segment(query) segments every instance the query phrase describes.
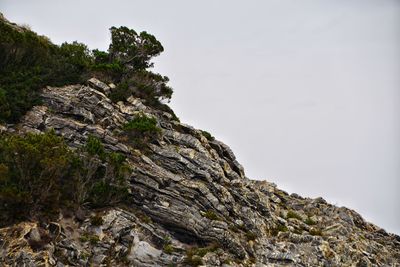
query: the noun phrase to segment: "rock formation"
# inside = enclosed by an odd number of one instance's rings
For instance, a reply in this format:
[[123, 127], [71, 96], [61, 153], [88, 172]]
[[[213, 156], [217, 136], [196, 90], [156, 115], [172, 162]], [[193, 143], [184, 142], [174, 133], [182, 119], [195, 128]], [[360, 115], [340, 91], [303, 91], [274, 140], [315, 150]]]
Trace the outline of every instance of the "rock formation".
[[[170, 114], [145, 105], [141, 100], [132, 96], [125, 102], [113, 103], [106, 95], [114, 88], [94, 78], [85, 85], [73, 85], [61, 87], [47, 87], [42, 90], [43, 104], [32, 108], [17, 125], [0, 126], [0, 131], [21, 134], [28, 132], [40, 133], [52, 129], [66, 140], [71, 148], [82, 147], [90, 134], [99, 137], [107, 150], [125, 154], [132, 170], [129, 181], [133, 205], [78, 212], [69, 217], [60, 215], [58, 220], [45, 224], [35, 221], [23, 222], [0, 229], [0, 266], [231, 266], [400, 266], [400, 237], [367, 222], [355, 211], [329, 204], [322, 198], [312, 199], [293, 194], [289, 195], [270, 182], [251, 180], [246, 177], [244, 170], [229, 147], [220, 141], [207, 138], [202, 131], [179, 122]], [[149, 145], [149, 150], [145, 153], [133, 148], [129, 142], [121, 137], [122, 126], [138, 114], [156, 118], [162, 137]], [[100, 218], [97, 223], [93, 223], [92, 217]]]

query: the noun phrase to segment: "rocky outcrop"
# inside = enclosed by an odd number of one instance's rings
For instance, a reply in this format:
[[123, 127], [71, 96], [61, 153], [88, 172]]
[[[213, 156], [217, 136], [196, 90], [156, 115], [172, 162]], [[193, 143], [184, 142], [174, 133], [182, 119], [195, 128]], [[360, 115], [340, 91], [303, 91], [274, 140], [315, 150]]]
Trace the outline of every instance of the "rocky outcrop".
[[[19, 124], [0, 128], [4, 131], [20, 133], [29, 132], [42, 132], [52, 129], [58, 134], [63, 136], [70, 146], [74, 148], [82, 146], [90, 134], [101, 139], [106, 149], [125, 154], [132, 169], [129, 181], [133, 206], [87, 211], [83, 217], [62, 217], [57, 221], [44, 225], [33, 222], [26, 222], [0, 229], [0, 261], [5, 266], [196, 266], [201, 264], [210, 266], [400, 266], [400, 237], [386, 232], [382, 229], [365, 221], [359, 214], [346, 208], [333, 206], [321, 198], [315, 199], [303, 198], [295, 194], [289, 195], [270, 182], [249, 180], [229, 147], [220, 141], [207, 139], [201, 131], [176, 121], [171, 114], [147, 106], [139, 99], [130, 96], [127, 102], [112, 103], [107, 95], [113, 87], [91, 78], [86, 85], [74, 85], [57, 88], [49, 87], [42, 90], [43, 105], [34, 107]], [[149, 144], [149, 150], [145, 153], [133, 148], [131, 142], [121, 137], [122, 126], [138, 114], [144, 114], [157, 119], [158, 125], [162, 130], [160, 139]], [[91, 218], [99, 218], [95, 224]]]

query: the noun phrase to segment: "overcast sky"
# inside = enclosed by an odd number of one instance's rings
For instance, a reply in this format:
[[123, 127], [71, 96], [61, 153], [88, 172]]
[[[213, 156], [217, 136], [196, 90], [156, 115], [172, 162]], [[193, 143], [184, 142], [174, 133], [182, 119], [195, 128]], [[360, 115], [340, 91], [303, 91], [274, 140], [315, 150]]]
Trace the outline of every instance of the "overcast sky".
[[230, 145], [245, 168], [248, 177], [254, 179], [267, 179], [287, 191], [310, 197], [322, 196], [333, 204], [356, 209], [365, 219], [400, 235], [400, 0], [314, 0], [264, 0], [260, 1], [206, 0], [201, 1], [175, 0], [118, 1], [80, 0], [0, 0], [0, 10], [9, 20], [30, 25], [34, 31], [49, 36], [54, 43], [78, 40], [94, 48], [107, 49], [110, 37], [108, 30], [111, 26], [125, 25], [140, 31], [145, 30], [155, 35], [164, 44], [165, 52], [155, 60], [155, 70], [170, 77], [175, 92], [171, 104], [181, 121], [210, 132], [219, 139]]

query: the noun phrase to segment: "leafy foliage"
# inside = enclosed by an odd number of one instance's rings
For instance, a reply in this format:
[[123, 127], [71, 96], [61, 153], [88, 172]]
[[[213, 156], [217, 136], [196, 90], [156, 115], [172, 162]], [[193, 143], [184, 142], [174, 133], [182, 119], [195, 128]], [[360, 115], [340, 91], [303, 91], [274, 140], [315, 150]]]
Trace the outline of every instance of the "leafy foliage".
[[119, 85], [111, 97], [114, 101], [124, 101], [131, 95], [145, 99], [148, 105], [156, 106], [173, 114], [167, 106], [158, 100], [163, 99], [170, 99], [173, 91], [167, 84], [169, 78], [146, 70], [154, 65], [150, 61], [152, 57], [159, 55], [163, 50], [161, 43], [152, 35], [145, 32], [137, 33], [133, 30], [126, 27], [111, 27], [111, 42], [108, 52], [97, 50], [90, 51], [86, 45], [78, 42], [64, 43], [59, 46], [54, 44], [46, 37], [40, 36], [28, 29], [13, 25], [0, 19], [0, 122], [15, 122], [33, 106], [39, 104], [41, 100], [39, 90], [46, 86], [59, 86], [70, 84], [83, 83], [91, 76], [95, 76], [106, 81], [113, 82]]
[[163, 251], [168, 254], [172, 254], [175, 250], [174, 246], [170, 244], [167, 244], [163, 246]]
[[156, 133], [160, 132], [160, 130], [157, 126], [157, 121], [155, 118], [151, 117], [147, 117], [147, 116], [143, 114], [140, 114], [137, 116], [132, 120], [126, 124], [125, 123], [124, 129], [127, 130], [134, 130], [139, 131], [143, 133]]
[[145, 148], [148, 143], [158, 139], [161, 132], [161, 129], [157, 125], [157, 121], [155, 118], [146, 116], [146, 115], [142, 113], [138, 115], [133, 119], [126, 124], [125, 123], [124, 128], [125, 132], [129, 139], [136, 148], [141, 149]]
[[73, 153], [69, 150], [60, 137], [58, 137], [53, 133], [49, 133], [45, 135], [35, 135], [29, 134], [25, 137], [13, 136], [3, 137], [0, 142], [0, 161], [3, 167], [3, 174], [0, 182], [1, 218], [3, 222], [9, 220], [11, 216], [17, 219], [23, 219], [39, 212], [53, 213], [56, 212], [59, 205], [67, 196], [71, 191], [70, 181], [69, 177], [74, 174], [77, 170], [75, 162], [77, 159]]
[[[64, 208], [75, 208], [84, 204], [94, 207], [98, 207], [115, 204], [126, 200], [128, 193], [126, 182], [126, 177], [129, 173], [124, 156], [114, 153], [110, 154], [104, 153], [104, 160], [97, 155], [92, 155], [84, 150], [74, 151], [70, 150], [61, 137], [56, 136], [54, 132], [50, 132], [43, 134], [28, 134], [23, 137], [15, 135], [0, 135], [0, 226], [20, 220], [29, 219], [36, 216], [40, 218], [53, 218]], [[100, 149], [96, 151], [104, 151]]]
[[86, 143], [85, 148], [88, 153], [93, 156], [96, 155], [100, 157], [102, 159], [104, 159], [106, 155], [104, 148], [100, 140], [97, 138], [91, 135], [89, 135]]
[[40, 102], [38, 90], [47, 85], [57, 86], [82, 82], [86, 77], [87, 72], [85, 70], [90, 63], [91, 65], [89, 51], [85, 45], [76, 42], [59, 46], [52, 44], [46, 37], [40, 36], [29, 30], [25, 29], [17, 28], [4, 21], [0, 21], [0, 81], [2, 108], [0, 112], [0, 121], [15, 122], [29, 109]]

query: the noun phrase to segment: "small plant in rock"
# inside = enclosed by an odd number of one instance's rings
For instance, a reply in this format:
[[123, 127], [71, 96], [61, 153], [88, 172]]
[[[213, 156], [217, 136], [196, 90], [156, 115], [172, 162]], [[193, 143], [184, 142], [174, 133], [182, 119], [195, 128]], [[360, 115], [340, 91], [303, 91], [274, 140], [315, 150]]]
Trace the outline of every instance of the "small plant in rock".
[[202, 260], [199, 256], [195, 255], [193, 255], [187, 254], [187, 255], [184, 260], [183, 263], [187, 264], [187, 265], [196, 267], [202, 265], [203, 265], [203, 261]]
[[81, 242], [86, 242], [84, 243], [88, 242], [93, 245], [96, 245], [100, 240], [98, 236], [96, 235], [91, 234], [87, 232], [86, 232], [82, 234], [80, 238], [79, 238]]
[[310, 235], [317, 236], [322, 236], [322, 230], [317, 228], [311, 228], [309, 231]]
[[254, 233], [250, 231], [247, 231], [245, 235], [246, 235], [247, 241], [254, 241], [257, 237], [258, 236]]
[[215, 212], [211, 210], [207, 210], [203, 215], [204, 217], [209, 219], [212, 220], [221, 220], [221, 219]]
[[302, 218], [299, 214], [292, 210], [290, 210], [287, 212], [286, 219], [294, 218], [297, 219], [301, 221], [302, 219]]
[[92, 226], [99, 226], [103, 225], [104, 221], [102, 217], [100, 215], [96, 215], [92, 217], [91, 216], [90, 221]]
[[170, 244], [166, 244], [165, 246], [164, 244], [163, 251], [168, 254], [172, 254], [175, 250], [175, 248]]
[[293, 233], [301, 235], [299, 234], [302, 234], [302, 229], [296, 228], [293, 230]]
[[139, 115], [135, 117], [135, 118], [124, 125], [124, 129], [127, 130], [133, 130], [138, 131], [142, 133], [158, 133], [161, 131], [160, 130], [157, 126], [157, 121], [154, 117], [149, 117], [143, 114], [139, 114]]
[[128, 137], [128, 139], [136, 149], [145, 149], [149, 143], [158, 139], [161, 132], [161, 129], [157, 125], [157, 121], [155, 118], [146, 116], [146, 115], [142, 113], [137, 115], [134, 119], [125, 124], [123, 128], [125, 133]]
[[184, 262], [186, 264], [190, 266], [196, 266], [203, 265], [202, 257], [203, 257], [208, 253], [217, 251], [220, 247], [221, 246], [217, 243], [212, 243], [205, 247], [197, 247], [191, 248], [186, 252], [186, 256]]
[[201, 130], [202, 133], [204, 137], [207, 137], [205, 138], [209, 141], [214, 141], [215, 139], [210, 133], [204, 130]]
[[90, 255], [88, 252], [83, 252], [82, 254], [81, 252], [80, 258], [84, 260], [85, 260], [89, 259]]
[[163, 251], [168, 254], [172, 254], [175, 250], [175, 247], [171, 244], [171, 240], [170, 236], [167, 235], [165, 236], [163, 241], [164, 241]]
[[220, 245], [216, 243], [212, 243], [208, 245], [209, 246], [198, 248], [194, 248], [193, 250], [194, 254], [200, 256], [200, 257], [204, 257], [207, 253], [211, 252], [215, 252], [216, 250], [220, 248]]
[[277, 236], [279, 233], [280, 232], [287, 232], [288, 230], [288, 229], [285, 225], [281, 224], [277, 224], [275, 227], [268, 229], [269, 233], [273, 236]]
[[95, 245], [98, 244], [98, 243], [100, 240], [98, 236], [96, 235], [90, 235], [89, 237], [89, 241], [91, 245]]
[[139, 211], [135, 214], [139, 219], [139, 220], [147, 224], [150, 224], [152, 222], [151, 218], [144, 213], [145, 212]]
[[305, 220], [305, 223], [308, 225], [316, 225], [317, 223], [317, 222], [313, 220], [309, 217]]

